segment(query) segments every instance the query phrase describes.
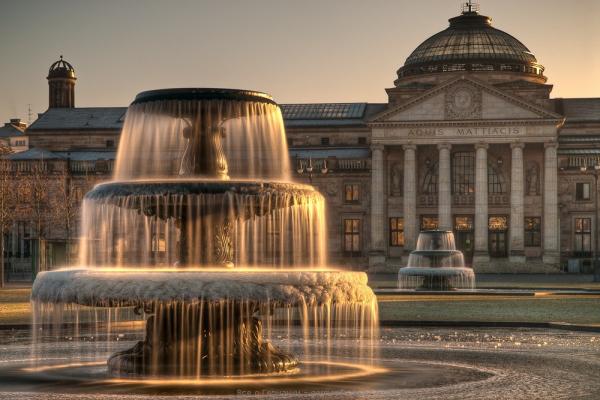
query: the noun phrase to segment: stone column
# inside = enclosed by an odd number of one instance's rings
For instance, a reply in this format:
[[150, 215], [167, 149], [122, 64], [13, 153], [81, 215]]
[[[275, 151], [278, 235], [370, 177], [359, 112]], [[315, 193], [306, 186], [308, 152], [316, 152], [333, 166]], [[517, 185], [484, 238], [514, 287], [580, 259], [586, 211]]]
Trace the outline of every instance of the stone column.
[[416, 145], [404, 145], [404, 179], [403, 210], [404, 231], [405, 241], [404, 250], [406, 255], [416, 248], [416, 242], [418, 234], [418, 226], [416, 206], [417, 204], [417, 183], [416, 160]]
[[384, 236], [386, 229], [384, 217], [384, 146], [379, 144], [375, 144], [370, 147], [372, 152], [371, 171], [371, 231], [370, 238], [371, 246], [369, 254], [369, 264], [370, 268], [376, 267], [381, 269], [385, 264], [385, 245]]
[[524, 143], [511, 143], [512, 152], [511, 163], [511, 194], [510, 203], [511, 207], [510, 224], [510, 251], [509, 260], [512, 262], [521, 263], [525, 263], [524, 244], [524, 182], [523, 153]]
[[453, 225], [452, 220], [451, 203], [452, 205], [451, 186], [451, 170], [450, 153], [451, 145], [449, 144], [443, 143], [438, 145], [439, 154], [438, 161], [438, 165], [439, 169], [438, 174], [438, 217], [439, 229], [444, 230], [452, 230]]
[[487, 151], [489, 147], [487, 143], [479, 143], [475, 145], [476, 153], [475, 186], [475, 243], [473, 263], [475, 268], [478, 264], [480, 265], [489, 263], [488, 232], [488, 170]]
[[542, 222], [543, 226], [543, 262], [547, 264], [557, 265], [559, 261], [558, 236], [559, 232], [558, 219], [558, 187], [557, 176], [558, 172], [557, 151], [557, 142], [544, 143], [545, 152], [544, 153], [544, 186], [543, 191], [544, 203], [543, 218]]

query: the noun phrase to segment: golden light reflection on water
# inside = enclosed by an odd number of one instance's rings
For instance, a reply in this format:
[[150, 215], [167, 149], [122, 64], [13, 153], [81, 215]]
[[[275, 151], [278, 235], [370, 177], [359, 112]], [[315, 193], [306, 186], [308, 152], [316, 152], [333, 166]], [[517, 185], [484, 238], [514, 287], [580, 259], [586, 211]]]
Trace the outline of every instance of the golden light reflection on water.
[[[203, 387], [237, 385], [270, 385], [331, 382], [360, 378], [372, 375], [388, 372], [386, 368], [369, 365], [344, 362], [326, 361], [303, 361], [300, 365], [312, 365], [333, 368], [345, 369], [345, 372], [333, 372], [329, 374], [301, 375], [301, 368], [278, 374], [251, 374], [238, 376], [212, 377], [205, 377], [201, 379], [171, 378], [117, 378], [107, 379], [100, 382], [119, 384], [135, 384], [157, 386], [196, 386]], [[71, 368], [92, 367], [106, 365], [106, 361], [94, 361], [92, 362], [83, 362], [23, 368], [22, 372], [44, 372]]]
[[269, 267], [237, 267], [232, 268], [216, 267], [191, 266], [181, 267], [147, 267], [141, 266], [121, 265], [123, 266], [105, 267], [83, 266], [76, 266], [58, 269], [54, 271], [83, 271], [91, 273], [106, 273], [110, 272], [125, 273], [145, 273], [160, 272], [187, 273], [191, 272], [212, 273], [260, 273], [264, 272], [285, 274], [309, 272], [349, 272], [341, 269], [329, 267], [313, 267], [286, 269]]

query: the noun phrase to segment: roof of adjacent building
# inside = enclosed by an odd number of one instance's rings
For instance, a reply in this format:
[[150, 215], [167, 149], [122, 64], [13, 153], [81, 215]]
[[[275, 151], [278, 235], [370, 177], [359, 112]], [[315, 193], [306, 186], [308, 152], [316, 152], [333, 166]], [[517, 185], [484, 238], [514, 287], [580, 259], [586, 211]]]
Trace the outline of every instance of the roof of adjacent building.
[[1, 158], [17, 161], [38, 160], [44, 160], [63, 159], [63, 157], [55, 153], [45, 149], [39, 148], [34, 147], [24, 151], [7, 155]]
[[[337, 127], [366, 126], [367, 121], [374, 115], [385, 109], [388, 103], [372, 103], [358, 102], [356, 103], [323, 103], [281, 104], [282, 113], [286, 127], [292, 128], [313, 127]], [[53, 108], [40, 115], [38, 119], [28, 128], [26, 132], [69, 130], [121, 130], [127, 109], [126, 107], [92, 107], [90, 108]], [[600, 98], [560, 98], [552, 100], [556, 112], [566, 116], [567, 122], [600, 122]], [[16, 135], [17, 128], [13, 126], [0, 128], [0, 137]]]
[[588, 122], [600, 121], [600, 98], [559, 98], [551, 100], [554, 102], [556, 112], [565, 116], [567, 122]]
[[55, 151], [51, 151], [40, 148], [31, 148], [22, 152], [9, 154], [1, 158], [17, 161], [38, 160], [61, 160], [84, 161], [109, 160], [114, 160], [116, 157], [116, 152], [109, 150], [89, 150]]
[[86, 107], [84, 108], [51, 108], [39, 116], [39, 118], [31, 125], [27, 131], [66, 130], [121, 130], [127, 108], [125, 107]]
[[306, 103], [302, 104], [281, 104], [282, 113], [286, 127], [326, 127], [349, 126], [365, 126], [370, 117], [381, 111], [387, 107], [387, 103]]
[[20, 136], [24, 134], [24, 131], [10, 123], [6, 123], [4, 126], [0, 127], [0, 137], [4, 138], [9, 137]]

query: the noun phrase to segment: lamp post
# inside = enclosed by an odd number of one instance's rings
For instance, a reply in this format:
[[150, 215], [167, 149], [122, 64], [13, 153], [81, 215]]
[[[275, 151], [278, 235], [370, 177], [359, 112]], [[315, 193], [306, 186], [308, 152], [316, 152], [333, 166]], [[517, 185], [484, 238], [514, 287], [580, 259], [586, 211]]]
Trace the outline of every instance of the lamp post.
[[[311, 156], [309, 159], [308, 163], [305, 167], [300, 160], [298, 163], [298, 166], [297, 171], [299, 175], [307, 174], [309, 179], [310, 184], [312, 185], [312, 180], [314, 172], [314, 169]], [[327, 160], [323, 160], [323, 165], [319, 172], [323, 175], [324, 175], [330, 172], [332, 172], [328, 169], [327, 164]]]
[[594, 281], [596, 282], [600, 282], [600, 260], [598, 260], [598, 249], [599, 233], [598, 224], [599, 220], [598, 215], [598, 179], [600, 175], [600, 164], [596, 161], [592, 167], [588, 167], [587, 165], [580, 167], [581, 172], [587, 173], [589, 170], [594, 177], [595, 184], [594, 187], [594, 218], [595, 222], [594, 237], [593, 261]]

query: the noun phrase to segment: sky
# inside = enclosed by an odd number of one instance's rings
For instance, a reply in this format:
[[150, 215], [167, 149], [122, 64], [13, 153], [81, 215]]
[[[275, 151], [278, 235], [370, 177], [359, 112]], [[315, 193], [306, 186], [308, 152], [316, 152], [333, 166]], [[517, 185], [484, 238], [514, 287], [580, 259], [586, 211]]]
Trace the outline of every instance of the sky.
[[[386, 102], [385, 88], [392, 87], [397, 71], [414, 48], [431, 35], [446, 28], [448, 19], [459, 14], [462, 2], [457, 0], [115, 0], [0, 0], [0, 124], [11, 118], [28, 119], [29, 103], [34, 116], [48, 108], [47, 74], [49, 66], [61, 55], [75, 66], [77, 78], [76, 107], [127, 106], [139, 91], [170, 87], [224, 87], [250, 89], [268, 92], [280, 103], [327, 102]], [[480, 0], [481, 13], [492, 17], [494, 26], [511, 34], [523, 42], [546, 68], [549, 83], [554, 84], [553, 97], [600, 97], [600, 0]]]

